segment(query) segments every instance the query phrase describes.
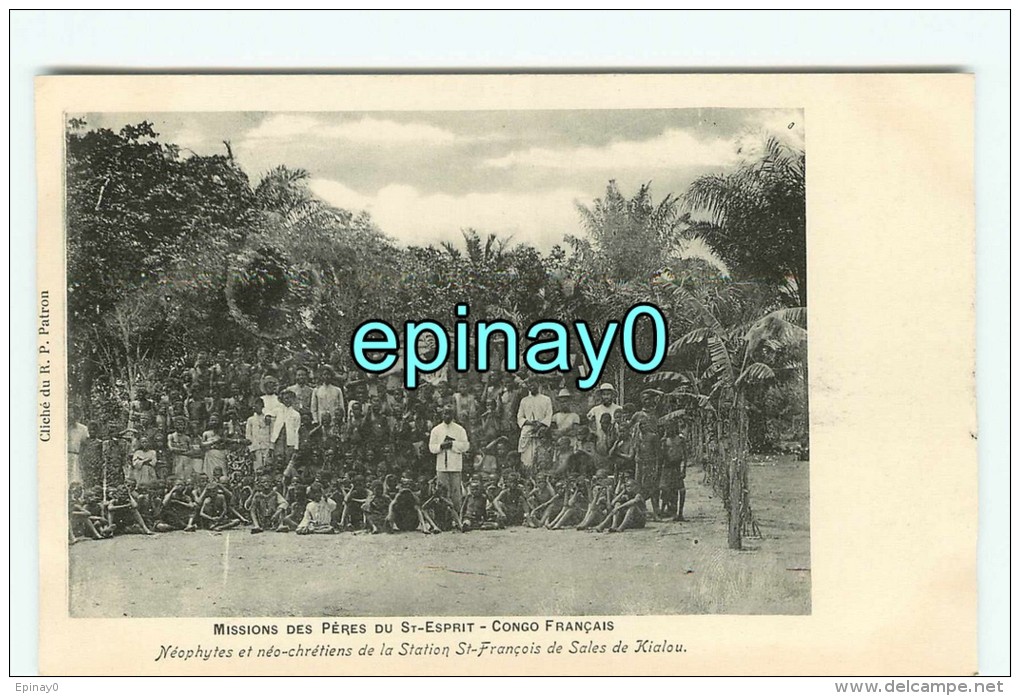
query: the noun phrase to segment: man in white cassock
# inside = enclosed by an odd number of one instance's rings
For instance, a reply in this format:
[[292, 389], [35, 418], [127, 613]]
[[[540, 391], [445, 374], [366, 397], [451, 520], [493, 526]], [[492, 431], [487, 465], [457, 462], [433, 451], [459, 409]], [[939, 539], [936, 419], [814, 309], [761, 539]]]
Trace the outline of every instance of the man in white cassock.
[[463, 456], [470, 448], [467, 434], [464, 428], [453, 420], [454, 410], [452, 404], [446, 404], [442, 411], [442, 421], [433, 428], [430, 434], [429, 451], [436, 456], [436, 477], [439, 482], [445, 484], [448, 494], [456, 509], [460, 510], [462, 492], [461, 480], [463, 467]]

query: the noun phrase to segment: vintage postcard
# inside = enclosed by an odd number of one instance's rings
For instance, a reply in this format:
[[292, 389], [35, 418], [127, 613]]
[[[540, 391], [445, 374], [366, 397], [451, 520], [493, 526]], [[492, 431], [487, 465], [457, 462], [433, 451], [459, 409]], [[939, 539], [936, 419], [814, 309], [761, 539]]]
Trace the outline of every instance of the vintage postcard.
[[976, 488], [974, 349], [973, 79], [967, 75], [606, 75], [117, 76], [43, 77], [37, 81], [39, 220], [38, 295], [41, 668], [44, 674], [970, 674], [976, 671]]

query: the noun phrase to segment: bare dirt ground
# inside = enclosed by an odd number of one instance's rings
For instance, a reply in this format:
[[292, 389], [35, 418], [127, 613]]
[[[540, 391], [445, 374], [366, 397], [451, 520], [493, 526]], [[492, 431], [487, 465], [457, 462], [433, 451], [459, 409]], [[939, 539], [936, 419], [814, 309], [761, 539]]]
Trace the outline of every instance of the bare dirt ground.
[[722, 504], [702, 482], [701, 470], [688, 472], [687, 522], [650, 523], [647, 528], [618, 534], [539, 530], [524, 528], [429, 536], [419, 534], [309, 536], [269, 533], [253, 535], [243, 528], [223, 533], [171, 533], [148, 537], [130, 534], [110, 540], [81, 542], [71, 547], [70, 612], [77, 617], [342, 616], [462, 615], [466, 616], [708, 614], [810, 614], [808, 464], [784, 457], [751, 464], [752, 501], [764, 538], [745, 540], [745, 551], [728, 551]]

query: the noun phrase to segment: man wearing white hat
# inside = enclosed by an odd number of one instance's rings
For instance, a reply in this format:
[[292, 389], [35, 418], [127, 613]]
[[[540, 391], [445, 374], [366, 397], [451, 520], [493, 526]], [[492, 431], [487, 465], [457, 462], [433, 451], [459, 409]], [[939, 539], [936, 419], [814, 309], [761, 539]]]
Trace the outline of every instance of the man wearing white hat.
[[615, 415], [622, 407], [618, 404], [614, 402], [616, 390], [612, 384], [607, 382], [600, 385], [597, 391], [601, 402], [590, 409], [587, 415], [593, 431], [597, 429], [603, 415], [608, 413], [615, 423]]

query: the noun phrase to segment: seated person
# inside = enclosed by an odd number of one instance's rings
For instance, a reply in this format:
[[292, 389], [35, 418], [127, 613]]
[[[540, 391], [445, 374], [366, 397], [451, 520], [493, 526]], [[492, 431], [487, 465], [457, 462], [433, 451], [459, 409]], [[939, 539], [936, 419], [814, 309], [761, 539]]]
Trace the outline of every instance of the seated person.
[[565, 487], [564, 504], [556, 517], [546, 524], [547, 528], [552, 530], [561, 529], [567, 526], [573, 526], [580, 523], [583, 519], [588, 507], [588, 482], [580, 478], [572, 481]]
[[524, 491], [516, 472], [508, 471], [503, 478], [503, 486], [493, 501], [493, 506], [496, 510], [504, 526], [519, 526], [523, 524], [527, 505]]
[[365, 516], [366, 528], [373, 534], [378, 534], [386, 528], [386, 517], [388, 516], [391, 500], [384, 490], [383, 481], [376, 479], [371, 483], [369, 497], [363, 505], [363, 509]]
[[274, 531], [285, 533], [296, 529], [304, 517], [305, 508], [307, 504], [307, 486], [294, 473], [296, 478], [292, 478], [284, 493], [284, 497], [287, 504], [287, 508], [282, 517], [280, 525]]
[[133, 528], [137, 528], [144, 534], [148, 535], [152, 534], [138, 510], [138, 505], [131, 491], [131, 487], [126, 483], [114, 488], [106, 506], [108, 526], [113, 534], [123, 533]]
[[592, 529], [604, 519], [608, 513], [611, 500], [614, 496], [613, 487], [616, 483], [610, 477], [607, 478], [605, 469], [600, 469], [596, 474], [591, 484], [588, 507], [581, 521], [575, 529], [582, 530]]
[[325, 496], [321, 483], [315, 482], [308, 489], [308, 498], [303, 517], [296, 529], [296, 534], [333, 534], [332, 518], [336, 505], [335, 501]]
[[468, 493], [462, 503], [461, 518], [464, 531], [475, 529], [499, 529], [500, 525], [497, 513], [491, 506], [489, 496], [485, 491], [480, 479], [474, 478], [470, 483]]
[[343, 507], [340, 525], [343, 530], [366, 529], [366, 523], [364, 512], [364, 506], [370, 496], [370, 491], [365, 484], [365, 480], [362, 475], [356, 474], [347, 481], [341, 481], [341, 490], [343, 494]]
[[218, 482], [214, 482], [207, 487], [199, 511], [197, 522], [199, 527], [214, 531], [224, 531], [237, 527], [241, 521], [232, 515], [229, 507], [227, 495], [221, 488]]
[[416, 529], [425, 533], [431, 533], [432, 528], [422, 514], [418, 497], [412, 489], [413, 480], [410, 472], [405, 472], [397, 485], [389, 506], [386, 518], [387, 528], [389, 532], [411, 531]]
[[596, 531], [622, 532], [626, 529], [636, 529], [645, 527], [646, 515], [646, 503], [640, 492], [638, 484], [633, 478], [629, 478], [626, 482], [624, 490], [613, 499], [609, 514], [596, 529]]
[[436, 481], [433, 487], [431, 495], [421, 506], [423, 515], [434, 531], [449, 531], [453, 529], [462, 530], [462, 525], [459, 512], [450, 498], [446, 487], [441, 481]]
[[531, 527], [537, 527], [543, 525], [541, 521], [546, 510], [556, 496], [556, 490], [546, 473], [540, 472], [533, 482], [533, 486], [526, 496], [528, 510], [525, 516], [524, 525]]
[[246, 507], [251, 516], [253, 526], [250, 533], [256, 534], [268, 529], [276, 529], [280, 527], [288, 507], [286, 499], [274, 488], [271, 479], [262, 476], [258, 481], [254, 492], [248, 501]]
[[69, 540], [72, 545], [84, 537], [100, 539], [105, 537], [100, 530], [107, 525], [101, 514], [95, 516], [89, 506], [86, 494], [80, 482], [72, 482], [69, 492]]
[[197, 507], [191, 486], [187, 481], [172, 477], [167, 482], [167, 489], [163, 496], [155, 527], [157, 532], [166, 532], [185, 529], [189, 526], [189, 522], [197, 512]]

